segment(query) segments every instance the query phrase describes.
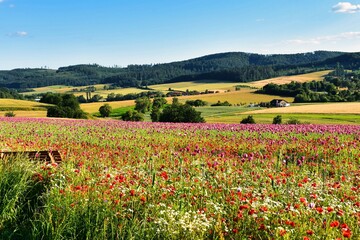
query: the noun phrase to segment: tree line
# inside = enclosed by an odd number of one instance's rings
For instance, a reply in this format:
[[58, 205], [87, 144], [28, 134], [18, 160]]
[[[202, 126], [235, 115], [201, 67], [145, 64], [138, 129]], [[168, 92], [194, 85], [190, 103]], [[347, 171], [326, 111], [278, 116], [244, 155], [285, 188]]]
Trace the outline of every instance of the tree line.
[[301, 83], [297, 82], [292, 82], [288, 84], [284, 84], [280, 85], [271, 83], [266, 85], [260, 90], [256, 91], [258, 93], [273, 95], [277, 95], [290, 97], [294, 97], [294, 102], [331, 102], [360, 101], [360, 71], [354, 71], [348, 72], [344, 70], [344, 67], [338, 64], [335, 70], [326, 76], [323, 81], [314, 81]]

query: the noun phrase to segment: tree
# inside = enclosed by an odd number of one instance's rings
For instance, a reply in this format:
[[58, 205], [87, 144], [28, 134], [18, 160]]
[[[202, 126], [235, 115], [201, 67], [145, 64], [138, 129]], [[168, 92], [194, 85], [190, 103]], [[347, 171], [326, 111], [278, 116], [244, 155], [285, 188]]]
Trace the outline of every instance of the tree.
[[100, 115], [103, 117], [109, 117], [112, 111], [112, 107], [109, 104], [105, 104], [99, 108]]
[[163, 112], [160, 114], [159, 121], [162, 122], [184, 122], [197, 123], [201, 123], [205, 122], [204, 118], [202, 116], [201, 118], [201, 113], [195, 110], [192, 106], [185, 104], [183, 104], [179, 103], [178, 99], [174, 98], [172, 104], [164, 108]]
[[128, 111], [121, 116], [123, 117], [121, 117], [123, 121], [143, 121], [144, 119], [143, 114], [142, 114], [137, 111], [134, 111], [130, 110]]
[[276, 115], [278, 116], [274, 117], [273, 122], [273, 124], [281, 124], [282, 122], [282, 116], [280, 115]]
[[100, 95], [99, 94], [95, 94], [95, 95], [91, 97], [92, 98], [88, 100], [91, 102], [98, 102], [102, 99], [104, 98]]
[[241, 120], [243, 121], [239, 122], [242, 124], [255, 124], [255, 121], [252, 115], [249, 115], [249, 116]]
[[161, 113], [160, 109], [156, 107], [154, 107], [153, 106], [152, 111], [150, 115], [152, 122], [159, 122], [160, 117]]
[[153, 102], [152, 107], [155, 108], [161, 109], [167, 102], [167, 100], [163, 97], [156, 97], [158, 98], [154, 98]]
[[43, 96], [43, 97], [40, 101], [40, 102], [53, 104], [56, 106], [49, 107], [47, 111], [47, 117], [73, 118], [87, 118], [86, 113], [81, 110], [80, 105], [77, 98], [72, 94], [60, 94], [48, 93]]
[[135, 101], [135, 110], [141, 113], [145, 113], [150, 110], [151, 104], [151, 102], [149, 98], [147, 97], [143, 97], [141, 98], [137, 98]]
[[206, 102], [200, 99], [195, 99], [197, 100], [187, 100], [186, 103], [187, 104], [191, 106], [198, 107], [202, 106], [206, 106], [207, 104]]

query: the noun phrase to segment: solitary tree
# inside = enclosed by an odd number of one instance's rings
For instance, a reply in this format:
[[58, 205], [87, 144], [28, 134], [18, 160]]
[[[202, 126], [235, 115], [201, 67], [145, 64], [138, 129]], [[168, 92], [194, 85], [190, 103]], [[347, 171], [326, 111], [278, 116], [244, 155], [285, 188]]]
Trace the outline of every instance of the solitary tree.
[[105, 104], [99, 108], [100, 115], [103, 117], [109, 117], [112, 111], [112, 107], [109, 104]]

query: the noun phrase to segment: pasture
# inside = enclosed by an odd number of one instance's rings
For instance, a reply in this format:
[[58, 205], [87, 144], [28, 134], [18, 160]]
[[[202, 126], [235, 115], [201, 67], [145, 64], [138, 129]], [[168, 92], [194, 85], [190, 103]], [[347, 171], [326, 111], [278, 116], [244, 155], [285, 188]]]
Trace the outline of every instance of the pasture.
[[0, 118], [1, 148], [13, 151], [32, 150], [59, 150], [63, 160], [59, 166], [31, 163], [22, 157], [0, 161], [0, 191], [4, 197], [0, 202], [0, 208], [8, 210], [0, 212], [0, 239], [254, 239], [360, 239], [360, 194], [359, 175], [360, 153], [358, 148], [360, 131], [360, 126], [282, 125], [195, 124], [132, 123], [117, 121], [98, 121], [51, 119]]

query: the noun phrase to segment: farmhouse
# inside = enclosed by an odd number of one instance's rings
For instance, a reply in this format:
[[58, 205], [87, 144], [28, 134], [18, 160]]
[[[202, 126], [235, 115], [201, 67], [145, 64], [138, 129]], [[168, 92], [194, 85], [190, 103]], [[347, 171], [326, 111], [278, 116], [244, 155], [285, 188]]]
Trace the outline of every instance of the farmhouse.
[[286, 101], [282, 99], [272, 99], [274, 100], [270, 101], [270, 105], [273, 107], [286, 107], [291, 106], [289, 105], [291, 104]]

